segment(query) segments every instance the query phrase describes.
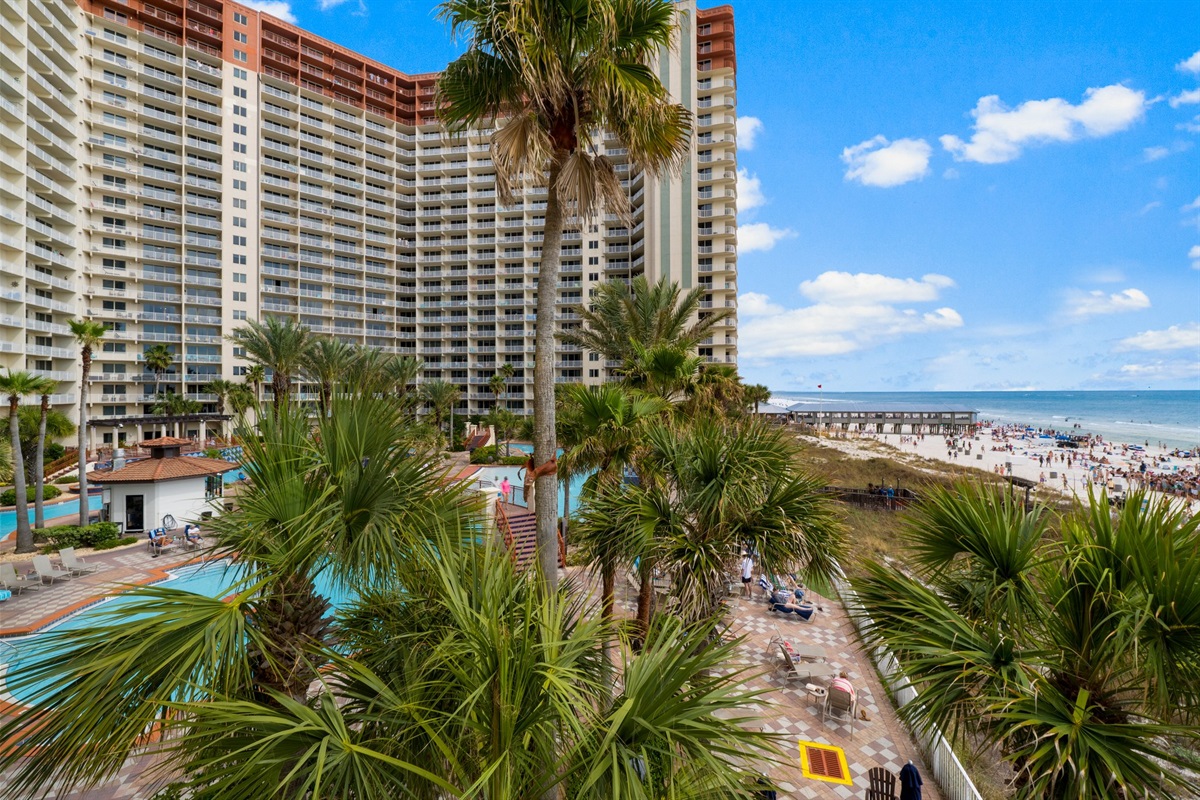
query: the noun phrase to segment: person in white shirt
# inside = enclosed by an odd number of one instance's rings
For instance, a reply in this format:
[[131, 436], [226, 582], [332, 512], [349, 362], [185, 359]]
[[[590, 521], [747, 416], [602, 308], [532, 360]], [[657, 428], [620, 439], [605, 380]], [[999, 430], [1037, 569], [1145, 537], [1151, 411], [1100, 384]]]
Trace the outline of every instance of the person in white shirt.
[[741, 566], [743, 593], [747, 598], [752, 598], [752, 585], [751, 585], [754, 563], [753, 559], [748, 552], [743, 552]]

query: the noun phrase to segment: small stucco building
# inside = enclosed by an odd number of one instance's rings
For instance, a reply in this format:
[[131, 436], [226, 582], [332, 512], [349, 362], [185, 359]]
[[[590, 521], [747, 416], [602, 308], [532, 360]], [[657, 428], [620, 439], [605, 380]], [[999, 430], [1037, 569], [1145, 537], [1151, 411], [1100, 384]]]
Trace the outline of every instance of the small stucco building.
[[170, 514], [179, 524], [200, 519], [203, 513], [213, 511], [213, 501], [223, 496], [223, 474], [237, 468], [236, 464], [201, 456], [181, 455], [181, 448], [191, 442], [186, 439], [163, 437], [142, 442], [141, 446], [150, 451], [150, 457], [108, 470], [96, 470], [89, 475], [89, 480], [105, 487], [105, 507], [108, 519], [121, 524], [127, 533], [137, 533], [163, 526], [163, 518]]

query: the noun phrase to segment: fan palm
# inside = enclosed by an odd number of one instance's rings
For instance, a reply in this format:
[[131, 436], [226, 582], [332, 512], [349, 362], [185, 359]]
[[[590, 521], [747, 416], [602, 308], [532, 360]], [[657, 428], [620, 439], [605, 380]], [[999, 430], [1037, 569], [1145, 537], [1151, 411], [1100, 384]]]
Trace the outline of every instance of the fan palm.
[[[226, 401], [235, 393], [239, 385], [232, 382], [226, 379], [219, 378], [211, 381], [204, 387], [206, 391], [217, 396], [217, 411], [219, 415], [224, 416], [225, 414]], [[224, 433], [224, 421], [222, 421], [220, 430]]]
[[228, 336], [234, 344], [243, 348], [248, 359], [265, 370], [270, 370], [274, 410], [277, 415], [289, 399], [292, 379], [297, 376], [302, 368], [311, 338], [310, 330], [291, 318], [282, 318], [271, 316], [262, 321], [251, 320]]
[[[531, 574], [517, 572], [507, 551], [478, 540], [476, 507], [410, 450], [408, 419], [394, 399], [337, 397], [315, 432], [301, 410], [288, 408], [261, 421], [261, 437], [246, 436], [248, 484], [236, 510], [212, 523], [219, 550], [237, 555], [248, 574], [226, 601], [162, 587], [134, 588], [121, 608], [101, 612], [99, 624], [54, 632], [8, 684], [16, 693], [35, 692], [34, 706], [0, 724], [0, 763], [11, 794], [30, 797], [95, 785], [120, 769], [131, 752], [152, 753], [162, 777], [184, 796], [310, 798], [471, 797], [496, 800], [555, 792], [583, 800], [615, 797], [744, 797], [750, 762], [770, 752], [770, 737], [752, 730], [738, 709], [756, 696], [739, 688], [744, 672], [727, 669], [737, 643], [698, 648], [700, 635], [671, 620], [656, 632], [640, 655], [624, 658], [622, 691], [613, 699], [599, 677], [606, 627], [562, 592], [546, 594]], [[358, 596], [336, 619], [325, 614], [329, 603], [312, 588], [323, 574], [333, 587], [354, 588]]]
[[164, 344], [155, 344], [144, 349], [143, 358], [145, 365], [155, 376], [154, 395], [158, 396], [162, 393], [161, 386], [162, 378], [170, 369], [176, 358], [175, 354], [169, 346]]
[[19, 403], [23, 397], [52, 393], [56, 387], [56, 383], [28, 372], [9, 370], [0, 377], [0, 393], [7, 396], [9, 407], [9, 428], [13, 459], [13, 478], [15, 495], [17, 536], [16, 541], [16, 553], [26, 553], [35, 551], [32, 530], [28, 516], [26, 475], [19, 428]]
[[643, 629], [650, 624], [652, 595], [651, 569], [658, 568], [670, 577], [680, 616], [687, 622], [719, 616], [728, 581], [741, 551], [752, 548], [769, 569], [797, 569], [813, 581], [833, 578], [844, 546], [842, 531], [820, 482], [797, 469], [793, 441], [777, 428], [752, 420], [715, 418], [685, 424], [678, 421], [653, 425], [644, 432], [645, 452], [638, 459], [639, 485], [611, 489], [602, 485], [583, 513], [580, 527], [608, 526], [630, 558], [640, 557], [643, 577], [637, 617]]
[[1163, 736], [1200, 744], [1200, 551], [1200, 521], [1172, 510], [1168, 502], [1134, 494], [1115, 516], [1104, 495], [1061, 520], [1061, 539], [1046, 535], [1051, 521], [1042, 509], [1027, 510], [1000, 490], [968, 486], [936, 491], [919, 506], [904, 536], [913, 556], [911, 576], [875, 563], [855, 586], [863, 603], [868, 641], [890, 647], [921, 697], [900, 712], [917, 727], [936, 725], [954, 739], [984, 747], [996, 746], [1016, 772], [1017, 798], [1122, 798], [1142, 795], [1169, 796], [1197, 786], [1180, 767], [1180, 756], [1160, 745]]
[[31, 450], [36, 453], [34, 461], [26, 466], [27, 478], [34, 482], [35, 492], [35, 514], [34, 529], [44, 528], [44, 509], [45, 449], [47, 438], [55, 441], [66, 438], [75, 432], [75, 426], [65, 414], [50, 407], [50, 396], [57, 386], [55, 381], [47, 381], [40, 396], [40, 408], [22, 407], [19, 412], [20, 437], [23, 453]]
[[754, 412], [758, 413], [760, 404], [769, 402], [772, 395], [770, 388], [761, 384], [751, 384], [743, 387], [743, 402], [753, 407]]
[[727, 415], [743, 414], [746, 405], [745, 390], [735, 366], [728, 364], [703, 363], [696, 374], [695, 378], [687, 388], [688, 394], [687, 400], [680, 405], [680, 411], [689, 416], [696, 416], [709, 413]]
[[93, 351], [99, 347], [108, 328], [102, 323], [86, 319], [70, 320], [68, 326], [80, 349], [81, 357], [81, 375], [77, 449], [78, 453], [79, 509], [79, 519], [83, 521], [89, 519], [89, 502], [87, 472], [87, 422], [88, 384], [92, 362]]
[[[589, 387], [577, 384], [566, 387], [563, 402], [569, 410], [566, 415], [567, 424], [562, 426], [564, 451], [559, 468], [569, 474], [590, 474], [584, 483], [582, 501], [585, 507], [589, 498], [598, 492], [601, 484], [610, 492], [619, 492], [627, 468], [634, 466], [636, 458], [645, 445], [644, 430], [650, 422], [662, 416], [669, 406], [660, 398], [637, 395], [615, 384]], [[622, 550], [621, 541], [604, 519], [586, 514], [587, 524], [577, 527], [573, 543], [582, 547], [599, 567], [602, 585], [602, 614], [607, 621], [612, 617], [617, 563], [628, 553]]]
[[[472, 0], [447, 0], [440, 5], [440, 16], [467, 39], [467, 51], [447, 67], [438, 82], [440, 118], [456, 130], [495, 124], [491, 147], [500, 198], [511, 202], [517, 181], [548, 186], [540, 269], [534, 383], [534, 461], [539, 465], [552, 463], [557, 450], [554, 400], [555, 312], [565, 215], [588, 219], [601, 208], [625, 216], [630, 206], [613, 163], [606, 156], [595, 154], [592, 143], [607, 135], [626, 151], [634, 169], [653, 175], [681, 166], [690, 149], [691, 115], [683, 106], [673, 103], [653, 68], [665, 49], [675, 45], [679, 13], [671, 0], [504, 0], [485, 4]], [[552, 502], [537, 507], [538, 548], [543, 577], [549, 588], [557, 584], [557, 508]], [[537, 478], [537, 490], [543, 497], [554, 495], [556, 479], [552, 473]]]
[[255, 406], [257, 402], [252, 388], [244, 384], [238, 384], [234, 383], [228, 391], [228, 398], [231, 410], [236, 415], [245, 415], [248, 410]]
[[434, 416], [436, 430], [441, 434], [443, 420], [448, 414], [452, 414], [453, 409], [461, 399], [461, 390], [454, 384], [440, 380], [421, 384], [422, 395], [425, 401], [432, 409]]
[[716, 325], [730, 315], [730, 310], [722, 309], [697, 319], [701, 303], [706, 291], [705, 287], [696, 287], [684, 294], [678, 284], [663, 278], [651, 285], [644, 276], [638, 276], [629, 284], [621, 280], [612, 280], [596, 287], [596, 293], [589, 305], [580, 311], [582, 326], [559, 336], [561, 340], [600, 354], [605, 360], [626, 364], [635, 358], [634, 343], [646, 348], [667, 345], [689, 352], [711, 334]]
[[675, 344], [656, 344], [647, 347], [635, 342], [631, 345], [633, 355], [624, 364], [624, 381], [627, 385], [672, 402], [681, 402], [694, 391], [704, 361], [698, 356], [689, 355], [685, 349]]
[[245, 377], [246, 384], [251, 387], [253, 394], [253, 401], [257, 406], [261, 401], [261, 395], [260, 388], [265, 380], [265, 369], [263, 365], [259, 364], [254, 364], [246, 368]]

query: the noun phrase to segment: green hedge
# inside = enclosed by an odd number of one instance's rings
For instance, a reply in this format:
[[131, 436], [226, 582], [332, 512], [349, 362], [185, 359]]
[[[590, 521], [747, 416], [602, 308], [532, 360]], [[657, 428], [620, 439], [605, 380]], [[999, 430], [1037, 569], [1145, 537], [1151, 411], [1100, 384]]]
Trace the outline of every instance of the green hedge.
[[[11, 506], [15, 505], [16, 497], [15, 489], [11, 488], [0, 493], [0, 506]], [[44, 500], [49, 501], [56, 498], [61, 495], [62, 491], [58, 488], [52, 485], [44, 485]], [[27, 492], [28, 503], [31, 507], [34, 502], [34, 486], [29, 486]]]
[[119, 525], [111, 522], [98, 522], [85, 526], [67, 525], [48, 527], [34, 532], [35, 542], [48, 543], [52, 551], [66, 547], [89, 547], [99, 549], [107, 549], [120, 539]]
[[73, 484], [78, 482], [78, 475], [76, 474], [67, 475], [61, 476], [53, 480], [52, 484]]
[[139, 541], [138, 537], [129, 536], [107, 542], [103, 542], [94, 546], [94, 549], [99, 550], [106, 550], [121, 546], [133, 544]]

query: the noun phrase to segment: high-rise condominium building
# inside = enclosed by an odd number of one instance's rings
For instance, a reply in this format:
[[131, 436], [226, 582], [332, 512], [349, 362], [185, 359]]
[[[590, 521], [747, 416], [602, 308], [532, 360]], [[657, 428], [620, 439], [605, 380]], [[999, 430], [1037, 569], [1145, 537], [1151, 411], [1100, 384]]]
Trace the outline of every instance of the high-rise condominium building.
[[[290, 315], [320, 334], [421, 359], [423, 380], [448, 380], [463, 388], [461, 412], [484, 413], [496, 402], [487, 381], [506, 362], [516, 369], [502, 403], [519, 414], [531, 410], [535, 325], [575, 326], [595, 286], [604, 281], [667, 277], [685, 287], [704, 286], [704, 313], [734, 307], [736, 295], [736, 66], [732, 9], [699, 10], [684, 0], [682, 45], [660, 59], [658, 74], [676, 98], [696, 113], [696, 130], [690, 164], [677, 176], [657, 180], [620, 166], [633, 210], [628, 220], [611, 213], [572, 227], [565, 235], [556, 320], [538, 320], [535, 311], [546, 189], [532, 189], [508, 206], [498, 200], [487, 129], [450, 136], [435, 122], [435, 74], [406, 75], [273, 17], [225, 0], [24, 0], [0, 1], [0, 366], [32, 370], [61, 382], [53, 401], [68, 411], [77, 400], [79, 355], [65, 322], [85, 315], [110, 326], [87, 389], [93, 446], [149, 434], [155, 427], [155, 391], [179, 393], [200, 403], [205, 413], [184, 418], [185, 432], [204, 436], [205, 418], [220, 411], [208, 384], [216, 378], [242, 381], [248, 362], [225, 337], [246, 319]], [[555, 370], [560, 382], [602, 382], [611, 368], [599, 355], [560, 345]], [[736, 362], [736, 320], [730, 317], [700, 349], [711, 362]], [[176, 355], [170, 371], [156, 374], [145, 368], [144, 349], [161, 342]], [[619, 163], [625, 155], [613, 140], [596, 144]]]

